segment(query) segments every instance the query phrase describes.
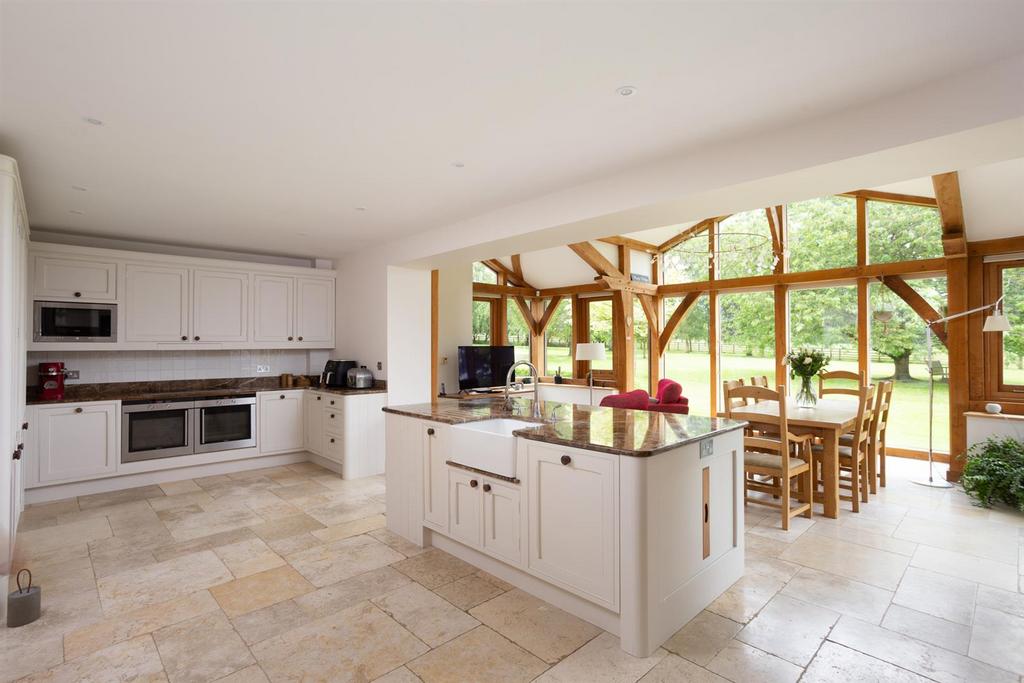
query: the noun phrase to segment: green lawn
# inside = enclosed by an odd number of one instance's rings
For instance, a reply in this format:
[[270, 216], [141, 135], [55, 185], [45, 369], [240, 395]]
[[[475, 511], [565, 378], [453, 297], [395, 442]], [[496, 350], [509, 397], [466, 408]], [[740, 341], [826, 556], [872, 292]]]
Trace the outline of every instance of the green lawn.
[[[887, 436], [888, 445], [926, 450], [928, 439], [928, 384], [925, 366], [921, 363], [910, 366], [913, 380], [896, 382]], [[692, 414], [710, 415], [709, 357], [707, 353], [676, 351], [668, 351], [665, 360], [665, 376], [683, 384], [683, 394], [689, 398]], [[726, 355], [721, 358], [721, 380], [766, 375], [774, 382], [774, 360], [770, 358]], [[938, 452], [947, 452], [949, 448], [948, 386], [945, 382], [935, 381], [933, 448]], [[564, 376], [570, 376], [572, 367], [569, 348], [548, 348], [548, 367], [551, 373], [560, 365]], [[885, 379], [893, 375], [892, 363], [872, 362], [872, 379]], [[646, 387], [648, 373], [646, 360], [638, 357], [636, 365], [636, 387]], [[857, 363], [853, 361], [833, 361], [828, 368], [857, 371]], [[605, 361], [605, 365], [610, 369], [610, 361]], [[1021, 374], [1024, 382], [1024, 371], [1017, 371]]]

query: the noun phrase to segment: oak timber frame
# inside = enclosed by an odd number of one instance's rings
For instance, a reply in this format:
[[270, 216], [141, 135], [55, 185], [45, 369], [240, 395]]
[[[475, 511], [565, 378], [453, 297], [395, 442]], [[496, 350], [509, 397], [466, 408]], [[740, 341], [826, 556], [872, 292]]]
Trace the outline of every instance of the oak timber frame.
[[[612, 262], [587, 241], [567, 246], [596, 272], [593, 282], [564, 287], [533, 289], [523, 278], [518, 255], [513, 256], [511, 269], [495, 259], [483, 262], [498, 275], [500, 285], [474, 283], [475, 296], [514, 297], [531, 331], [531, 358], [543, 374], [545, 328], [561, 297], [570, 297], [573, 306], [571, 345], [589, 340], [586, 299], [596, 295], [613, 301], [613, 369], [609, 381], [600, 383], [625, 392], [634, 388], [633, 301], [638, 300], [649, 325], [649, 392], [654, 393], [662, 371], [661, 359], [673, 334], [702, 295], [709, 297], [709, 340], [711, 405], [718, 405], [719, 367], [719, 294], [730, 292], [772, 291], [775, 299], [775, 376], [786, 383], [785, 355], [789, 344], [789, 291], [799, 288], [854, 285], [857, 293], [857, 340], [859, 372], [869, 373], [871, 324], [869, 286], [873, 281], [883, 284], [922, 318], [922, 323], [942, 316], [909, 284], [907, 279], [944, 276], [947, 280], [947, 315], [993, 300], [996, 268], [983, 262], [985, 256], [1024, 251], [1024, 237], [971, 243], [966, 240], [957, 174], [953, 172], [932, 177], [936, 198], [862, 190], [837, 195], [854, 199], [856, 210], [856, 266], [792, 273], [787, 262], [788, 224], [786, 206], [765, 207], [776, 265], [772, 274], [719, 280], [713, 258], [709, 260], [709, 276], [707, 281], [662, 284], [662, 255], [682, 243], [706, 233], [710, 251], [714, 251], [718, 226], [729, 215], [706, 218], [658, 245], [618, 236], [597, 240], [618, 247], [618, 264]], [[987, 399], [1017, 400], [1006, 412], [1024, 414], [1024, 394], [1009, 391], [995, 379], [1001, 362], [1001, 339], [981, 336], [982, 316], [970, 316], [933, 331], [949, 351], [949, 374], [951, 451], [958, 454], [966, 450], [965, 410], [978, 410]], [[877, 264], [868, 263], [867, 201], [900, 203], [937, 208], [941, 218], [943, 257]], [[652, 255], [650, 284], [630, 281], [630, 250]], [[573, 361], [575, 384], [586, 374], [588, 362]], [[921, 451], [889, 448], [890, 454], [922, 458]], [[664, 303], [667, 297], [683, 297], [674, 310], [665, 310]], [[953, 458], [949, 477], [956, 480], [963, 465]]]

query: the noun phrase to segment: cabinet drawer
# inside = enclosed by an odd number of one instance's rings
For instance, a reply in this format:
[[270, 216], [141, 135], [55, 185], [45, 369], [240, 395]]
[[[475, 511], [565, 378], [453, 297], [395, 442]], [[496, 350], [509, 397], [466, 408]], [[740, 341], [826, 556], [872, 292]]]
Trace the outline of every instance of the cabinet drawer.
[[340, 396], [328, 394], [327, 393], [324, 397], [323, 403], [325, 410], [329, 408], [336, 408], [340, 409], [341, 405], [341, 400]]
[[116, 263], [37, 256], [34, 262], [34, 275], [33, 290], [36, 298], [64, 298], [88, 301], [114, 301], [117, 297], [116, 284], [117, 267]]
[[340, 407], [333, 408], [329, 406], [324, 408], [323, 415], [323, 423], [326, 429], [330, 430], [332, 429], [340, 432], [343, 426], [342, 413]]
[[328, 431], [324, 434], [322, 452], [323, 456], [337, 462], [342, 462], [344, 454], [344, 444], [342, 436]]

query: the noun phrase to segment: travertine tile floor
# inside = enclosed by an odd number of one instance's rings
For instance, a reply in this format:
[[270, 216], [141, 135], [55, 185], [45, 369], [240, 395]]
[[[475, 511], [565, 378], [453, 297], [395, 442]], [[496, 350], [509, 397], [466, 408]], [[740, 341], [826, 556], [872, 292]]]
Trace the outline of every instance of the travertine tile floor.
[[647, 660], [624, 655], [616, 638], [442, 552], [417, 548], [385, 531], [383, 478], [347, 481], [309, 463], [82, 497], [28, 508], [19, 533], [18, 563], [30, 565], [44, 588], [45, 615], [31, 626], [0, 630], [0, 680], [277, 681], [637, 681], [1019, 681], [1024, 669], [1024, 514], [975, 508], [961, 491], [926, 490], [908, 482], [925, 471], [922, 462], [890, 460], [890, 485], [855, 515], [845, 510], [839, 520], [797, 519], [788, 533], [762, 508], [747, 509], [747, 574]]

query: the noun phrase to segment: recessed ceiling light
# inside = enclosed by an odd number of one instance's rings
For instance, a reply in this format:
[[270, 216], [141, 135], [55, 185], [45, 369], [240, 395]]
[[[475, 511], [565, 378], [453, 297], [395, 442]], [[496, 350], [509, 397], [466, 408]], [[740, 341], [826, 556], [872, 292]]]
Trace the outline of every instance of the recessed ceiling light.
[[85, 213], [83, 210], [73, 209], [68, 212], [75, 215], [84, 215]]
[[454, 161], [451, 165], [456, 168], [464, 168], [465, 166], [464, 162], [458, 161]]
[[626, 85], [620, 87], [616, 89], [617, 94], [623, 97], [629, 97], [635, 94], [637, 89], [633, 86]]
[[96, 126], [100, 126], [104, 125], [104, 121], [91, 117], [82, 117], [82, 120], [87, 123]]
[[354, 210], [358, 211], [363, 212], [367, 210], [367, 207], [363, 206], [358, 206], [354, 207]]
[[307, 237], [308, 235], [308, 233], [304, 232], [298, 232], [297, 235], [303, 237]]
[[71, 188], [73, 190], [83, 192], [87, 191], [87, 188], [77, 185], [72, 185]]

